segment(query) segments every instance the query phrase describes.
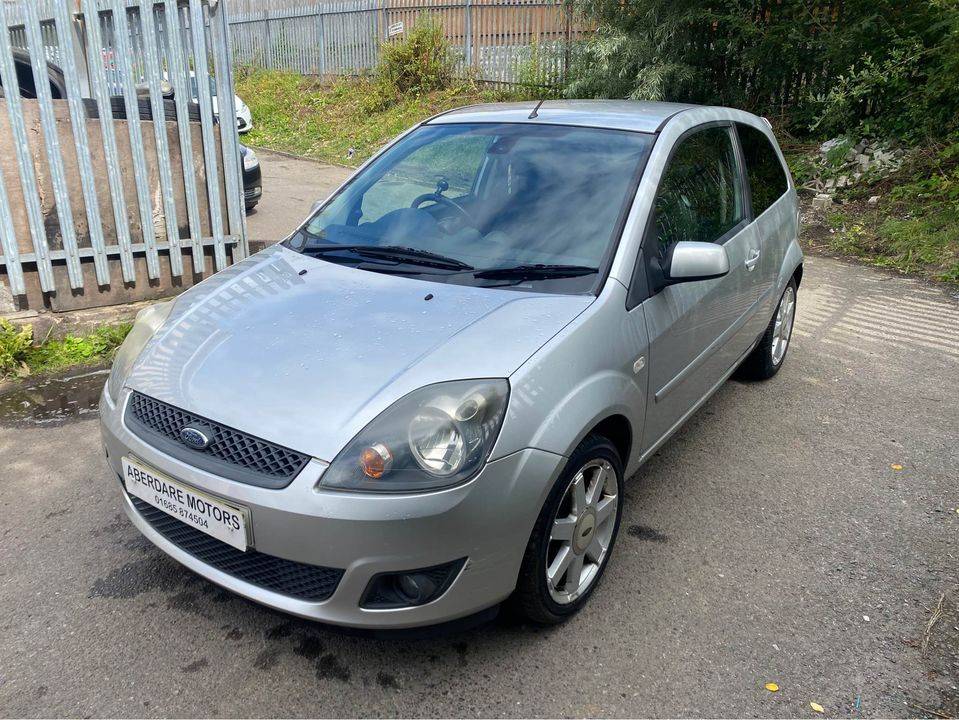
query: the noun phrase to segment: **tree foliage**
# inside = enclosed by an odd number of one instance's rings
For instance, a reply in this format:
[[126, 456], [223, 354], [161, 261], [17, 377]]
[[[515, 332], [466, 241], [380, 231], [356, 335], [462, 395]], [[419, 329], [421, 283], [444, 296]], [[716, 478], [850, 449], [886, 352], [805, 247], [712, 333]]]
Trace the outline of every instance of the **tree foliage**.
[[833, 0], [827, 3], [804, 0], [712, 0], [708, 5], [694, 0], [571, 0], [580, 12], [599, 26], [596, 35], [580, 55], [566, 92], [571, 96], [618, 97], [697, 102], [740, 107], [788, 122], [793, 132], [824, 134], [863, 126], [868, 133], [909, 135], [942, 134], [959, 128], [959, 0]]

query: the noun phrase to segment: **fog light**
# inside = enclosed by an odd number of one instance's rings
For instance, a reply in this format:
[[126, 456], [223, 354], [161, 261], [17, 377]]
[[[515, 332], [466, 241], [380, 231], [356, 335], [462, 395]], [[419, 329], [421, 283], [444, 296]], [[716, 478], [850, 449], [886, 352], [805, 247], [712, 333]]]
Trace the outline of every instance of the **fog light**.
[[382, 573], [372, 577], [360, 602], [360, 607], [372, 609], [387, 609], [418, 606], [434, 601], [443, 595], [458, 575], [465, 563], [466, 557], [446, 564], [415, 570], [393, 573]]
[[434, 595], [436, 588], [436, 583], [427, 575], [423, 573], [413, 573], [411, 574], [404, 574], [397, 576], [396, 584], [400, 594], [406, 598], [411, 605], [421, 604]]

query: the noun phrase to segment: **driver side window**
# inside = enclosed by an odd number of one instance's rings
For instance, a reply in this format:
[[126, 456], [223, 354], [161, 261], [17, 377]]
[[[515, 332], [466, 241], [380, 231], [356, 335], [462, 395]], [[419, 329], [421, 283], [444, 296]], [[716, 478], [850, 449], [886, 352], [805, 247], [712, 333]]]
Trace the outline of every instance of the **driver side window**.
[[665, 258], [673, 246], [680, 241], [716, 242], [721, 239], [745, 217], [741, 183], [729, 128], [725, 127], [710, 127], [688, 136], [675, 151], [661, 180], [655, 203], [656, 234], [660, 256]]
[[[455, 135], [421, 147], [411, 153], [380, 178], [363, 196], [361, 224], [374, 222], [390, 211], [400, 207], [410, 207], [418, 197], [436, 192], [443, 184], [449, 187], [441, 192], [445, 197], [456, 199], [469, 194], [485, 157], [489, 139], [484, 137]], [[430, 207], [432, 203], [424, 202], [424, 209]]]

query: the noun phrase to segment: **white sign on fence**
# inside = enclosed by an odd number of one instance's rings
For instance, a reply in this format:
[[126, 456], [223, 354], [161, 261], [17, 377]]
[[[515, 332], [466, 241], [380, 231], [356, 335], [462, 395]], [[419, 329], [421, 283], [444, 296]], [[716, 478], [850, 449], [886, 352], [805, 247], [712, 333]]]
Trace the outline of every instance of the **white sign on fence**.
[[403, 34], [404, 30], [404, 23], [401, 21], [396, 23], [390, 24], [388, 27], [388, 36], [391, 37], [398, 35]]

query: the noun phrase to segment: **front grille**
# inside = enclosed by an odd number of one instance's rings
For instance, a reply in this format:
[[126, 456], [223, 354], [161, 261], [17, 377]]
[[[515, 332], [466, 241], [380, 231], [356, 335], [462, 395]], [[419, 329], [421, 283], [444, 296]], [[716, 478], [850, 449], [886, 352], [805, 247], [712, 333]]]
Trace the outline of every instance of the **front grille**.
[[202, 562], [250, 584], [304, 601], [319, 602], [327, 599], [332, 595], [344, 573], [343, 570], [305, 564], [279, 558], [252, 550], [241, 551], [188, 525], [134, 496], [127, 494], [140, 516], [169, 541]]
[[[142, 439], [162, 451], [195, 466], [221, 476], [249, 484], [276, 489], [287, 486], [309, 461], [309, 456], [255, 437], [162, 402], [137, 392], [133, 392], [126, 409], [125, 420], [129, 429]], [[205, 450], [197, 450], [182, 442], [180, 432], [183, 426], [201, 424], [209, 431], [211, 442]]]

